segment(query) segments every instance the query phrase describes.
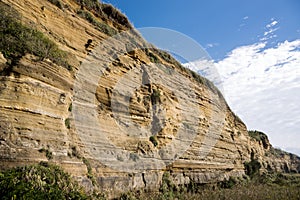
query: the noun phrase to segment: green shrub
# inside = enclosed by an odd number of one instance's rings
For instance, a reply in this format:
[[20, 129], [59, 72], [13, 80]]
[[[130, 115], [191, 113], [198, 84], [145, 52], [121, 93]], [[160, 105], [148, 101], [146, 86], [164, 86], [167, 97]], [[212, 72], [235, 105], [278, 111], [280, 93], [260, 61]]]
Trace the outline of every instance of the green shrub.
[[43, 148], [38, 151], [41, 153], [45, 153], [45, 154], [48, 159], [49, 160], [53, 159], [53, 155], [51, 151], [48, 149]]
[[129, 29], [132, 29], [132, 27], [129, 21], [128, 22], [128, 18], [117, 9], [110, 4], [101, 4], [101, 6], [102, 10], [109, 19], [111, 19], [117, 23], [122, 25]]
[[255, 159], [252, 158], [250, 162], [245, 162], [244, 165], [246, 174], [252, 178], [256, 175], [258, 175], [259, 171], [261, 167], [261, 165], [259, 161]]
[[132, 29], [132, 27], [126, 16], [123, 14], [117, 9], [112, 6], [113, 5], [101, 3], [97, 0], [76, 0], [77, 3], [91, 12], [98, 17], [102, 18], [103, 19], [108, 19], [117, 23], [129, 29]]
[[161, 94], [160, 95], [160, 90], [156, 89], [153, 89], [152, 93], [151, 94], [151, 99], [152, 105], [156, 104], [156, 103], [160, 102], [160, 98]]
[[115, 29], [104, 23], [99, 22], [89, 11], [82, 10], [78, 10], [77, 13], [80, 17], [86, 20], [90, 23], [96, 27], [96, 29], [110, 36], [112, 36], [118, 33]]
[[163, 175], [162, 179], [162, 183], [161, 183], [159, 191], [160, 191], [162, 196], [163, 196], [164, 199], [174, 199], [175, 195], [176, 187], [172, 181], [170, 177], [170, 172], [165, 172]]
[[147, 55], [150, 57], [150, 61], [153, 63], [160, 63], [160, 62], [156, 55], [151, 52], [150, 51]]
[[45, 59], [49, 59], [55, 63], [64, 67], [69, 68], [70, 67], [66, 59], [67, 53], [59, 49], [57, 45], [46, 37], [45, 38], [44, 34], [35, 29], [26, 26], [19, 22], [19, 16], [17, 12], [11, 8], [0, 2], [0, 52], [2, 52], [5, 58], [11, 60], [12, 64], [13, 63], [17, 62], [19, 58], [28, 53], [32, 54], [36, 56], [41, 60]]
[[152, 144], [156, 147], [158, 144], [158, 142], [155, 136], [150, 136], [149, 140], [151, 140], [149, 141], [153, 143]]
[[0, 195], [2, 200], [23, 199], [59, 199], [63, 200], [68, 199], [91, 199], [84, 193], [82, 188], [80, 188], [76, 182], [72, 180], [70, 176], [61, 169], [60, 167], [43, 162], [37, 165], [28, 166], [11, 169], [0, 173]]
[[225, 188], [230, 189], [234, 187], [237, 183], [237, 180], [233, 177], [229, 177], [229, 179], [227, 180], [225, 180], [219, 183], [219, 187], [221, 188]]
[[[171, 64], [174, 64], [176, 66], [180, 66], [182, 65], [167, 52], [159, 49], [154, 48], [152, 49], [151, 50], [162, 59], [167, 62]], [[147, 53], [148, 51], [146, 50], [147, 55], [150, 56], [151, 56], [151, 52], [149, 50], [149, 53]]]
[[65, 125], [69, 130], [71, 128], [70, 119], [71, 118], [67, 118], [66, 120], [65, 118]]
[[248, 132], [249, 136], [259, 142], [263, 142], [262, 143], [265, 149], [267, 149], [269, 146], [269, 142], [268, 138], [266, 134], [262, 132], [254, 130], [249, 130]]
[[60, 0], [48, 0], [49, 2], [61, 9], [63, 9], [63, 5]]
[[136, 198], [134, 193], [130, 192], [125, 193], [121, 194], [120, 198], [118, 199], [123, 200], [137, 200], [137, 198]]
[[89, 160], [84, 157], [83, 156], [82, 160], [84, 164], [85, 164], [87, 168], [88, 174], [92, 174], [92, 168], [90, 163]]
[[69, 157], [75, 157], [79, 159], [82, 159], [82, 157], [80, 153], [76, 147], [77, 146], [72, 146], [71, 149], [71, 153], [68, 154]]
[[93, 185], [96, 185], [97, 183], [95, 177], [93, 176], [92, 167], [89, 160], [87, 158], [83, 157], [82, 156], [82, 160], [85, 165], [86, 165], [87, 169], [87, 178], [89, 178], [91, 180]]
[[101, 12], [101, 3], [97, 0], [76, 0], [76, 2], [80, 5], [84, 7], [88, 10], [92, 10], [96, 11]]
[[266, 133], [265, 135], [263, 132], [262, 132], [255, 130], [249, 130], [248, 132], [249, 136], [253, 138], [258, 141], [261, 141], [267, 139]]
[[68, 111], [71, 112], [72, 112], [72, 104], [71, 102], [68, 108]]

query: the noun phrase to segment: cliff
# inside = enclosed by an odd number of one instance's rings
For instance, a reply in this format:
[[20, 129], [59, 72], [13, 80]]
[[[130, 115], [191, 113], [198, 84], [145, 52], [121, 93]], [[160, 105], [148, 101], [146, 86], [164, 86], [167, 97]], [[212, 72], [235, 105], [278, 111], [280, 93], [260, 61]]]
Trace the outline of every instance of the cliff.
[[[35, 30], [29, 37], [36, 34], [40, 39], [35, 43], [43, 46], [47, 54], [38, 53], [42, 46], [29, 46], [28, 39], [16, 53], [9, 48], [1, 47], [0, 62], [1, 75], [0, 82], [0, 151], [1, 169], [47, 161], [60, 165], [89, 190], [96, 188], [111, 194], [125, 191], [142, 189], [155, 190], [159, 188], [164, 173], [168, 172], [173, 182], [178, 185], [193, 183], [214, 183], [232, 177], [241, 177], [248, 173], [247, 164], [257, 160], [261, 166], [260, 171], [300, 172], [300, 160], [297, 156], [275, 150], [264, 134], [256, 132], [249, 134], [246, 125], [231, 111], [222, 95], [211, 82], [184, 68], [168, 54], [157, 49], [148, 43], [134, 30], [126, 17], [110, 5], [99, 4], [95, 1], [82, 1], [68, 0], [54, 1], [28, 0], [20, 1], [4, 0], [0, 3], [8, 18], [12, 12], [19, 13], [18, 21], [25, 26]], [[9, 40], [4, 30], [1, 34], [1, 43], [8, 45]]]

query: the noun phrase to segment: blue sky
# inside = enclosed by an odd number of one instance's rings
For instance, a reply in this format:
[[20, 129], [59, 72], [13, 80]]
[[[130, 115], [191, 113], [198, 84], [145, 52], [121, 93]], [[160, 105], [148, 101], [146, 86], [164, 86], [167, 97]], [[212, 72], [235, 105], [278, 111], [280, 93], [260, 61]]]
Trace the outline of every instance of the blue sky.
[[193, 0], [184, 2], [176, 0], [171, 1], [169, 0], [160, 1], [156, 0], [149, 1], [133, 0], [128, 1], [116, 0], [107, 0], [104, 2], [108, 2], [119, 8], [122, 12], [126, 14], [135, 27], [139, 28], [144, 27], [160, 27], [167, 28], [181, 32], [191, 37], [200, 43], [208, 52], [214, 60], [222, 59], [227, 53], [239, 45], [244, 45], [253, 43], [257, 41], [257, 37], [266, 31], [265, 25], [274, 19], [280, 23], [280, 28], [276, 40], [293, 40], [300, 37], [300, 2], [297, 0], [266, 0], [262, 1], [258, 0], [249, 1], [231, 0], [226, 1], [218, 0], [203, 1]]
[[[300, 0], [268, 0], [260, 1], [256, 0], [248, 1], [229, 0], [225, 1], [218, 0], [202, 1], [191, 0], [187, 2], [173, 0], [151, 1], [132, 0], [128, 1], [106, 0], [105, 3], [111, 3], [125, 13], [136, 28], [153, 27], [168, 28], [187, 35], [195, 40], [209, 53], [222, 81], [222, 91], [228, 103], [232, 109], [246, 124], [249, 129], [256, 129], [265, 132], [274, 146], [300, 155], [300, 36]], [[203, 62], [194, 61], [193, 65], [185, 65], [197, 71]]]

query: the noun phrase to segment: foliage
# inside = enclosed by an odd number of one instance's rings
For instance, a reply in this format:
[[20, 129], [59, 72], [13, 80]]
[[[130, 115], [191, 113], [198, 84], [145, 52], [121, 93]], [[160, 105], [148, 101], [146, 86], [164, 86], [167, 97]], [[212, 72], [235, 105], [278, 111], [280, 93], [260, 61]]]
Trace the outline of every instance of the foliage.
[[170, 174], [169, 172], [165, 172], [163, 175], [162, 180], [162, 182], [159, 190], [161, 193], [164, 199], [172, 199], [176, 196], [174, 196], [174, 191], [176, 191], [176, 187], [175, 186], [170, 178]]
[[101, 3], [97, 0], [76, 0], [77, 3], [91, 12], [96, 16], [106, 20], [108, 19], [114, 21], [114, 22], [123, 26], [129, 29], [132, 29], [132, 27], [126, 16], [123, 14], [118, 10], [111, 5], [109, 4], [105, 4]]
[[237, 180], [233, 177], [229, 177], [229, 179], [227, 180], [225, 180], [219, 183], [219, 187], [221, 188], [225, 188], [230, 189], [234, 187], [237, 183]]
[[156, 103], [160, 102], [160, 98], [161, 94], [160, 95], [160, 90], [156, 89], [153, 89], [152, 93], [151, 94], [151, 99], [152, 105], [156, 104]]
[[267, 135], [262, 132], [255, 130], [249, 130], [248, 132], [249, 136], [253, 138], [258, 141], [262, 141], [268, 139]]
[[137, 198], [136, 198], [134, 193], [130, 192], [125, 193], [121, 194], [120, 198], [118, 199], [123, 200], [137, 200]]
[[76, 0], [77, 3], [82, 6], [89, 10], [93, 10], [96, 11], [101, 12], [101, 3], [97, 0]]
[[91, 180], [93, 185], [96, 185], [97, 183], [95, 177], [93, 176], [92, 167], [89, 161], [89, 160], [84, 157], [82, 157], [82, 160], [85, 165], [86, 165], [87, 169], [87, 177]]
[[[175, 199], [182, 200], [191, 199], [195, 200], [202, 199], [210, 200], [229, 199], [248, 199], [252, 200], [263, 199], [273, 199], [277, 200], [286, 199], [299, 199], [300, 195], [300, 175], [268, 174], [264, 176], [258, 176], [260, 179], [253, 179], [249, 181], [234, 179], [236, 178], [230, 178], [226, 181], [221, 182], [216, 185], [204, 184], [200, 185], [191, 181], [189, 185], [182, 186], [182, 188], [176, 188], [169, 179], [170, 174], [166, 171], [163, 176], [163, 179], [159, 193], [152, 192], [149, 196], [149, 193], [141, 191], [127, 193], [122, 195], [123, 199], [133, 200], [137, 199], [152, 200], [170, 200]], [[266, 177], [267, 176], [273, 177], [271, 179]], [[268, 182], [265, 181], [267, 178]]]
[[265, 133], [255, 130], [249, 130], [248, 132], [249, 136], [259, 142], [263, 142], [262, 143], [265, 149], [267, 149], [269, 145], [269, 141], [267, 135]]
[[157, 56], [151, 52], [147, 51], [145, 51], [149, 53], [147, 54], [149, 57], [151, 62], [154, 63], [160, 63], [160, 62]]
[[85, 164], [87, 168], [88, 174], [92, 174], [92, 168], [90, 162], [88, 160], [88, 158], [87, 160], [84, 156], [82, 159], [82, 160], [84, 164]]
[[77, 13], [81, 18], [85, 19], [90, 23], [96, 27], [96, 29], [110, 36], [117, 34], [117, 32], [116, 30], [105, 23], [102, 23], [97, 20], [89, 11], [82, 10], [78, 10]]
[[45, 153], [45, 154], [48, 159], [49, 160], [50, 160], [54, 157], [53, 156], [52, 152], [48, 149], [42, 148], [43, 149], [39, 149], [40, 154], [41, 153]]
[[111, 4], [101, 4], [102, 10], [108, 18], [113, 20], [118, 23], [124, 26], [129, 29], [133, 28], [132, 27], [130, 24], [130, 23], [125, 15], [121, 13], [118, 9], [114, 8]]
[[72, 112], [72, 104], [71, 102], [68, 108], [68, 111], [71, 112]]
[[258, 175], [259, 171], [261, 167], [261, 165], [259, 161], [255, 159], [252, 158], [250, 162], [245, 162], [244, 165], [246, 173], [246, 174], [252, 178], [256, 175]]
[[67, 118], [66, 120], [65, 118], [65, 124], [66, 128], [70, 129], [71, 128], [70, 119], [71, 118]]
[[82, 159], [82, 157], [80, 153], [77, 149], [76, 146], [72, 146], [71, 149], [72, 150], [71, 153], [68, 154], [68, 156], [73, 157], [75, 157], [79, 159]]
[[57, 45], [49, 39], [42, 33], [35, 29], [26, 26], [19, 22], [18, 18], [20, 18], [17, 12], [11, 8], [0, 2], [0, 52], [2, 52], [5, 58], [11, 60], [12, 63], [17, 62], [19, 58], [28, 53], [32, 54], [36, 56], [41, 60], [45, 59], [49, 59], [55, 63], [64, 67], [69, 68], [70, 67], [66, 59], [67, 53], [59, 49]]
[[158, 55], [164, 60], [169, 63], [171, 63], [177, 65], [179, 64], [179, 62], [171, 56], [168, 52], [160, 50], [156, 50], [157, 55]]
[[149, 140], [151, 140], [149, 141], [153, 143], [152, 144], [156, 147], [158, 144], [158, 142], [155, 136], [150, 136]]
[[49, 2], [61, 9], [63, 9], [63, 5], [60, 0], [48, 0]]
[[0, 195], [2, 200], [21, 199], [62, 199], [60, 200], [69, 199], [90, 199], [85, 193], [84, 195], [83, 189], [79, 187], [77, 183], [73, 181], [69, 175], [63, 171], [60, 167], [43, 162], [37, 165], [28, 166], [11, 169], [0, 173]]

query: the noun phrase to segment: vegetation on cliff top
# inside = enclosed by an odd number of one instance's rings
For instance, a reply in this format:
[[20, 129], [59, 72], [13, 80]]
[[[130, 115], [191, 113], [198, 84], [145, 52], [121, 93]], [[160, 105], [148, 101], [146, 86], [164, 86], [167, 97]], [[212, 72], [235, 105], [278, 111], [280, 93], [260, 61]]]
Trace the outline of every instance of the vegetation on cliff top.
[[49, 2], [61, 9], [63, 9], [63, 5], [60, 0], [48, 0]]
[[248, 133], [250, 136], [251, 137], [258, 141], [267, 140], [268, 140], [268, 138], [266, 134], [262, 132], [255, 130], [249, 130]]
[[18, 62], [16, 61], [27, 53], [32, 54], [36, 56], [41, 60], [45, 59], [49, 59], [55, 63], [70, 69], [70, 67], [66, 59], [67, 53], [59, 49], [57, 45], [49, 39], [41, 32], [33, 28], [24, 25], [20, 22], [18, 13], [12, 8], [0, 2], [0, 51], [4, 56], [7, 59], [12, 63]]
[[75, 0], [82, 8], [86, 8], [88, 11], [92, 12], [95, 16], [100, 18], [104, 21], [109, 20], [113, 22], [115, 27], [119, 27], [120, 25], [127, 29], [131, 29], [133, 28], [130, 23], [127, 17], [123, 14], [117, 9], [111, 5], [109, 4], [100, 3], [98, 0]]
[[77, 13], [81, 18], [85, 19], [90, 23], [96, 27], [96, 29], [110, 36], [112, 36], [118, 33], [117, 30], [116, 30], [105, 23], [103, 23], [99, 21], [88, 11], [82, 10], [83, 9], [79, 10], [78, 9]]
[[255, 130], [249, 130], [248, 133], [250, 137], [257, 141], [262, 143], [264, 148], [266, 149], [270, 146], [268, 138], [266, 134], [262, 132]]

